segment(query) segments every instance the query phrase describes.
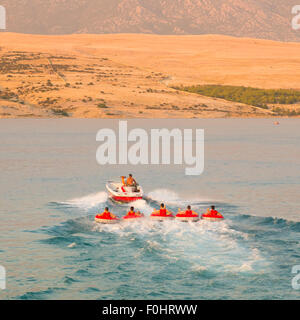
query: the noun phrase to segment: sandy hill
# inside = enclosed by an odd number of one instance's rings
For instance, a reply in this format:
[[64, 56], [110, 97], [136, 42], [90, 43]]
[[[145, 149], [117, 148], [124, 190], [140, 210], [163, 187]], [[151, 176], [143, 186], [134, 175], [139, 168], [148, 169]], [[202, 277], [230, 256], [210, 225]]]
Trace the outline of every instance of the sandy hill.
[[[174, 90], [172, 85], [210, 84], [248, 86], [262, 88], [291, 88], [300, 89], [300, 43], [290, 43], [212, 35], [194, 36], [168, 36], [132, 34], [47, 36], [2, 33], [0, 45], [0, 117], [56, 117], [60, 116], [81, 117], [173, 117], [177, 118], [210, 117], [260, 117], [271, 116], [273, 112], [251, 106]], [[283, 106], [299, 110], [299, 105]]]

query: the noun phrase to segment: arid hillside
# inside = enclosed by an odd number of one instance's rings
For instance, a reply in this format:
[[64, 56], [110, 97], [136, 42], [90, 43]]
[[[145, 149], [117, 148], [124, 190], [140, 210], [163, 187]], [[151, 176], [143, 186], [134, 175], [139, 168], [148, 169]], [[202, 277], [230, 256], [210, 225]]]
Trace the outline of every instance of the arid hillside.
[[[3, 33], [0, 40], [0, 118], [23, 117], [68, 117], [87, 118], [166, 117], [170, 118], [219, 117], [260, 117], [277, 116], [271, 109], [264, 109], [248, 105], [176, 90], [173, 86], [209, 84], [247, 86], [261, 88], [286, 88], [300, 89], [300, 43], [288, 43], [251, 39], [209, 35], [199, 36], [171, 36], [122, 34], [106, 35], [89, 35], [45, 36]], [[300, 104], [278, 106], [286, 109], [300, 111]]]

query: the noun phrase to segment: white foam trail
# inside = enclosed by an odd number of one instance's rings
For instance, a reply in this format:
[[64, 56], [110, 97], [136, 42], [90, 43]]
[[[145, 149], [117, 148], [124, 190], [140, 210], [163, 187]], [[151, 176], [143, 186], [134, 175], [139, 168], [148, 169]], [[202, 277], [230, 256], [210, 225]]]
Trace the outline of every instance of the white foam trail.
[[[194, 223], [184, 223], [177, 221], [156, 222], [146, 217], [145, 219], [128, 223], [122, 221], [118, 224], [112, 225], [108, 225], [94, 224], [92, 230], [96, 232], [109, 232], [116, 233], [121, 237], [126, 238], [131, 241], [138, 239], [144, 239], [145, 243], [142, 249], [137, 250], [135, 258], [141, 258], [146, 251], [155, 250], [155, 253], [168, 260], [175, 261], [182, 258], [188, 260], [193, 267], [193, 271], [200, 273], [206, 270], [209, 270], [209, 266], [214, 266], [213, 270], [223, 271], [233, 273], [238, 273], [261, 272], [267, 262], [260, 254], [259, 250], [255, 248], [249, 248], [243, 244], [247, 238], [244, 233], [231, 229], [227, 221], [214, 223], [207, 221], [201, 221]], [[145, 205], [142, 200], [139, 204], [143, 206]]]
[[145, 215], [149, 215], [153, 212], [154, 208], [149, 205], [145, 200], [138, 200], [131, 204], [135, 207], [135, 210], [139, 210], [141, 212]]
[[259, 250], [257, 248], [253, 248], [251, 251], [251, 255], [249, 255], [248, 259], [249, 260], [244, 262], [240, 265], [229, 265], [225, 266], [225, 270], [231, 272], [249, 272], [254, 271], [254, 264], [259, 261], [264, 259], [260, 256]]
[[98, 205], [107, 201], [108, 197], [107, 193], [105, 192], [100, 192], [96, 193], [90, 194], [89, 195], [79, 198], [75, 198], [67, 201], [63, 203], [69, 205], [86, 209], [89, 209], [94, 207]]
[[156, 201], [161, 202], [172, 203], [180, 201], [180, 199], [176, 193], [170, 190], [166, 189], [158, 189], [151, 192], [147, 195], [148, 198], [153, 200]]
[[199, 272], [199, 273], [207, 270], [207, 267], [200, 265], [196, 265], [192, 267], [192, 270], [195, 272]]
[[204, 202], [213, 202], [213, 200], [211, 199], [200, 198], [198, 199], [192, 198], [194, 199], [183, 199], [175, 192], [171, 190], [165, 189], [157, 189], [145, 195], [148, 196], [146, 197], [157, 202], [164, 202], [168, 204], [185, 206], [189, 204], [192, 205], [195, 203]]

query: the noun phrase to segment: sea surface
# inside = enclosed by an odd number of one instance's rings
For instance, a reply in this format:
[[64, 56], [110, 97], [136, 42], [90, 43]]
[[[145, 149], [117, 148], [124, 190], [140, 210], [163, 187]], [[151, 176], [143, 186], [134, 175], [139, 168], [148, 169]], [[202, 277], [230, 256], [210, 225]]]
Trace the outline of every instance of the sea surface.
[[[99, 144], [96, 140], [97, 130], [109, 125], [117, 127], [119, 121], [113, 120], [0, 120], [0, 264], [6, 268], [6, 290], [0, 290], [0, 299], [300, 299], [300, 291], [292, 288], [292, 267], [300, 263], [300, 121], [295, 119], [281, 119], [277, 127], [270, 119], [174, 120], [129, 120], [130, 127], [156, 127], [201, 128], [205, 130], [205, 170], [201, 176], [185, 176], [184, 166], [100, 166], [96, 160], [96, 152]], [[105, 182], [132, 173], [144, 189], [147, 199], [136, 202], [135, 207], [144, 212], [147, 218], [142, 221], [112, 225], [96, 225], [93, 217], [107, 206], [120, 217], [128, 210], [128, 206], [111, 203], [105, 190]], [[176, 211], [190, 204], [195, 211], [203, 212], [213, 203], [226, 219], [221, 222], [200, 221], [196, 223], [184, 223], [176, 221], [162, 222], [151, 221], [148, 217], [154, 208], [158, 208], [161, 202], [165, 202], [170, 210]]]

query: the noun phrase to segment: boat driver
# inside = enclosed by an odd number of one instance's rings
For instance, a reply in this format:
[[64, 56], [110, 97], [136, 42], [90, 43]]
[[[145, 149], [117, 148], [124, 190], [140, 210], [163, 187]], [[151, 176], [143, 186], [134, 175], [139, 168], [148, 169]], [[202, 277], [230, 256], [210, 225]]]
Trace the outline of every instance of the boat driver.
[[132, 174], [129, 174], [129, 176], [126, 181], [126, 185], [129, 186], [137, 186], [137, 183], [135, 179], [133, 178]]

